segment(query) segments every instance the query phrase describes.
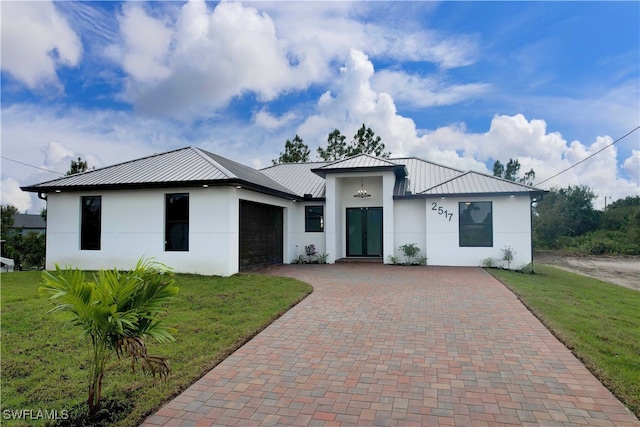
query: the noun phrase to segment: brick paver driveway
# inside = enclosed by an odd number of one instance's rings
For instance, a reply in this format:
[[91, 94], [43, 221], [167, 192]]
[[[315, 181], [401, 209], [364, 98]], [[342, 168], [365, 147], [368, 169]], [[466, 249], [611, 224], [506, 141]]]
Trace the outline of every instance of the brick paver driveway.
[[558, 341], [540, 323], [507, 289], [479, 268], [402, 267], [368, 264], [282, 266], [269, 269], [267, 273], [298, 278], [315, 286], [312, 294], [146, 421], [146, 425], [368, 425], [542, 425], [639, 426], [640, 422]]

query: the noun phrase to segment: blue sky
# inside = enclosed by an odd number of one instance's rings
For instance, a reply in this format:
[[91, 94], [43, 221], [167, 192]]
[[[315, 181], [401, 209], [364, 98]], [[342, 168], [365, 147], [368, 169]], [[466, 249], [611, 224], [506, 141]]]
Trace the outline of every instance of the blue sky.
[[[600, 149], [640, 124], [640, 2], [223, 2], [0, 2], [2, 26], [2, 204], [14, 204], [23, 211], [37, 212], [44, 204], [32, 195], [21, 192], [18, 187], [59, 177], [42, 169], [65, 172], [71, 161], [79, 156], [100, 167], [192, 144], [256, 168], [269, 166], [296, 133], [311, 147], [313, 161], [318, 146], [325, 144], [328, 133], [337, 128], [350, 138], [364, 122], [373, 129], [394, 156], [415, 156], [457, 168], [490, 173], [493, 162], [519, 158], [523, 171], [533, 168], [540, 182]], [[640, 193], [640, 135], [639, 131], [541, 187], [587, 185], [598, 195], [597, 207], [610, 200]]]

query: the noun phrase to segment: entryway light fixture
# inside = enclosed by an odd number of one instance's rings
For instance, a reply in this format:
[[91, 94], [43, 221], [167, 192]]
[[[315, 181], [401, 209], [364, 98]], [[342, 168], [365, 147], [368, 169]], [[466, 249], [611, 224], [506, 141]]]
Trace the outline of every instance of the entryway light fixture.
[[360, 198], [364, 198], [369, 197], [372, 195], [367, 193], [367, 190], [364, 189], [363, 180], [363, 178], [361, 178], [361, 189], [357, 190], [356, 194], [354, 194], [354, 197]]

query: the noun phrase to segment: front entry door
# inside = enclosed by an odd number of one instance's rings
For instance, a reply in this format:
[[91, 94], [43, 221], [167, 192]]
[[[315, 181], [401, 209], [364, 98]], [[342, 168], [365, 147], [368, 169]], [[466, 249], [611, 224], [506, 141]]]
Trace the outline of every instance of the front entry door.
[[347, 222], [347, 256], [350, 257], [382, 257], [382, 214], [383, 212], [381, 207], [370, 207], [368, 208], [347, 208], [346, 212]]

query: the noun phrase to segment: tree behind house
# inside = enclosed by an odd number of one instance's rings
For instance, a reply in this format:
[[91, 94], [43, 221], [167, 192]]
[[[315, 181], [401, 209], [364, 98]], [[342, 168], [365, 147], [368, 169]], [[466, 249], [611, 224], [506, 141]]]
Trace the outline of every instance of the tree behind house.
[[509, 159], [505, 167], [499, 160], [495, 160], [493, 167], [493, 175], [502, 178], [519, 183], [532, 186], [535, 179], [535, 173], [533, 169], [525, 173], [523, 177], [519, 177], [519, 173], [521, 166], [518, 159]]
[[324, 161], [329, 162], [339, 160], [346, 157], [347, 151], [347, 145], [345, 141], [346, 137], [337, 129], [334, 129], [328, 136], [327, 140], [327, 144], [326, 148], [318, 147], [317, 149], [318, 157]]
[[78, 157], [77, 161], [72, 159], [71, 163], [70, 168], [66, 173], [67, 176], [87, 171], [88, 169], [88, 165], [87, 161], [82, 160], [82, 157]]
[[346, 138], [337, 128], [328, 135], [326, 148], [318, 147], [317, 151], [319, 158], [325, 161], [335, 161], [361, 154], [366, 154], [373, 155], [377, 157], [388, 158], [390, 153], [384, 151], [385, 145], [381, 141], [381, 137], [376, 135], [372, 129], [363, 124], [361, 128], [354, 134], [353, 138], [348, 144], [345, 142]]
[[310, 150], [308, 146], [305, 144], [300, 136], [296, 134], [293, 141], [287, 140], [285, 143], [285, 150], [283, 154], [281, 151], [279, 158], [272, 160], [273, 165], [285, 163], [301, 163], [309, 161]]
[[596, 196], [588, 186], [570, 186], [566, 188], [553, 188], [538, 201], [535, 208], [534, 223], [534, 239], [536, 246], [541, 248], [558, 249], [560, 245], [558, 238], [562, 236], [573, 237], [582, 235], [597, 228], [599, 224], [599, 213], [593, 208], [593, 202]]
[[385, 144], [381, 142], [381, 136], [376, 136], [373, 130], [363, 124], [361, 128], [356, 132], [350, 145], [348, 148], [346, 157], [349, 157], [360, 154], [369, 154], [377, 157], [388, 158], [390, 153], [384, 151], [385, 147]]

